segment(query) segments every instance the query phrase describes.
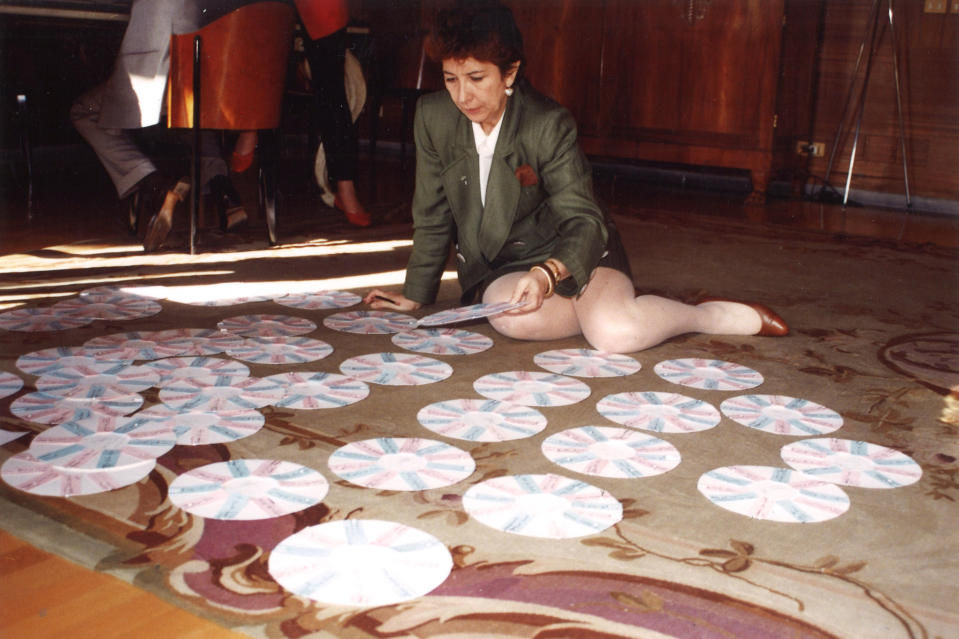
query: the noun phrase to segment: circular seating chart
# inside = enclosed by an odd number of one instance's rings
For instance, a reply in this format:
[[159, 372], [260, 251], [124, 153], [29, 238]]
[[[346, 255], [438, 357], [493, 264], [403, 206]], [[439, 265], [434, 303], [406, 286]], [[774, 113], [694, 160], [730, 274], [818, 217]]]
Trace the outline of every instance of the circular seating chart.
[[84, 343], [84, 349], [91, 353], [95, 359], [122, 360], [151, 360], [184, 355], [190, 345], [183, 339], [165, 339], [156, 332], [128, 332], [97, 337], [91, 339]]
[[132, 417], [139, 422], [153, 424], [159, 427], [170, 428], [174, 432], [177, 445], [202, 445], [232, 442], [253, 435], [262, 428], [265, 422], [264, 414], [256, 410], [212, 411], [177, 410], [162, 404], [158, 404], [137, 413]]
[[210, 375], [219, 376], [250, 377], [250, 370], [245, 364], [230, 359], [202, 356], [182, 356], [162, 359], [145, 363], [144, 366], [153, 369], [160, 377], [158, 385], [162, 387], [177, 380]]
[[331, 373], [317, 372], [291, 372], [268, 376], [263, 379], [280, 384], [284, 389], [284, 395], [272, 404], [278, 408], [311, 409], [335, 408], [349, 405], [365, 399], [370, 393], [370, 387], [363, 382], [350, 377]]
[[153, 339], [161, 343], [173, 343], [181, 346], [180, 356], [207, 356], [219, 354], [242, 343], [243, 337], [218, 329], [206, 329], [184, 328], [159, 331], [153, 333]]
[[598, 533], [622, 520], [622, 505], [607, 491], [580, 481], [553, 474], [497, 476], [473, 486], [463, 495], [463, 506], [467, 513], [481, 523], [501, 531], [528, 536], [554, 539], [571, 538]]
[[21, 355], [16, 361], [17, 368], [26, 373], [39, 376], [63, 367], [101, 363], [110, 363], [128, 365], [133, 364], [133, 359], [117, 359], [95, 358], [92, 352], [83, 347], [54, 347]]
[[40, 461], [49, 463], [57, 467], [78, 470], [117, 470], [155, 459], [169, 451], [176, 444], [176, 437], [172, 428], [154, 423], [146, 423], [131, 417], [110, 417], [106, 418], [90, 418], [62, 423], [36, 435], [30, 446], [30, 452]]
[[341, 363], [340, 370], [344, 374], [365, 382], [386, 385], [423, 385], [441, 381], [452, 375], [453, 370], [450, 365], [434, 359], [408, 353], [376, 353], [350, 358]]
[[801, 471], [810, 476], [831, 483], [863, 488], [889, 489], [908, 485], [920, 480], [922, 469], [912, 458], [894, 449], [861, 441], [832, 438], [818, 438], [798, 441], [784, 446], [781, 451], [782, 458], [791, 467]]
[[842, 417], [834, 411], [808, 400], [776, 395], [744, 395], [725, 400], [720, 406], [722, 413], [739, 424], [765, 432], [783, 435], [799, 436], [818, 435], [829, 433], [839, 429], [843, 423]]
[[52, 306], [57, 312], [92, 321], [99, 320], [119, 321], [132, 320], [154, 315], [162, 311], [162, 306], [156, 301], [120, 293], [112, 297], [100, 296], [83, 296], [72, 299], [59, 301]]
[[448, 329], [417, 329], [397, 334], [392, 337], [392, 342], [397, 346], [413, 352], [438, 355], [466, 355], [478, 353], [493, 347], [493, 340], [481, 334], [470, 331], [446, 328]]
[[480, 303], [442, 311], [425, 316], [416, 323], [420, 326], [435, 326], [456, 323], [498, 315], [524, 306], [525, 302], [512, 303], [508, 302], [499, 302], [497, 303]]
[[329, 482], [318, 472], [305, 466], [287, 461], [255, 459], [235, 459], [199, 467], [177, 477], [169, 486], [169, 498], [174, 505], [192, 514], [205, 518], [225, 520], [254, 520], [272, 518], [299, 511], [321, 502], [329, 490]]
[[307, 310], [324, 310], [345, 308], [356, 305], [362, 301], [362, 297], [353, 293], [342, 291], [322, 291], [318, 292], [296, 293], [287, 294], [273, 299], [279, 305]]
[[443, 442], [418, 438], [402, 438], [384, 437], [350, 443], [336, 450], [330, 455], [328, 463], [331, 471], [343, 479], [361, 486], [383, 490], [417, 491], [452, 485], [471, 475], [475, 469], [475, 463], [469, 453]]
[[566, 469], [589, 475], [618, 478], [639, 478], [662, 474], [676, 467], [681, 461], [680, 453], [673, 445], [659, 438], [624, 428], [585, 426], [559, 432], [544, 440], [541, 447], [543, 453], [549, 460]]
[[546, 407], [568, 405], [584, 400], [590, 393], [590, 388], [581, 381], [557, 374], [531, 371], [512, 371], [485, 375], [474, 382], [473, 387], [479, 394], [492, 399], [531, 406]]
[[270, 553], [268, 569], [272, 577], [286, 590], [304, 598], [332, 605], [373, 607], [394, 604], [426, 595], [446, 580], [453, 566], [452, 558], [445, 544], [426, 532], [397, 523], [378, 520], [347, 519], [329, 522], [305, 528], [279, 543]]
[[238, 378], [231, 376], [201, 376], [192, 378], [177, 380], [166, 385], [160, 389], [159, 400], [171, 408], [182, 410], [221, 411], [226, 410], [244, 410], [260, 408], [280, 400], [285, 394], [284, 387], [276, 381], [253, 377]]
[[705, 390], [738, 391], [753, 388], [763, 383], [763, 376], [757, 371], [735, 363], [711, 359], [690, 358], [669, 360], [658, 363], [654, 368], [657, 375], [667, 381], [681, 385]]
[[10, 457], [0, 468], [0, 475], [7, 484], [22, 491], [40, 496], [70, 497], [100, 493], [118, 489], [138, 482], [147, 476], [154, 468], [156, 464], [155, 460], [148, 460], [134, 466], [129, 466], [121, 470], [92, 471], [82, 470], [71, 470], [54, 467], [52, 464], [40, 461], [28, 451]]
[[493, 442], [513, 440], [530, 437], [544, 430], [547, 425], [547, 418], [532, 407], [489, 399], [457, 399], [433, 403], [421, 409], [417, 415], [418, 422], [426, 428], [440, 435], [457, 439], [480, 442]]
[[317, 328], [316, 323], [304, 318], [285, 315], [259, 314], [232, 317], [222, 320], [216, 325], [220, 329], [244, 337], [273, 337], [299, 335], [311, 332]]
[[388, 311], [366, 310], [337, 313], [326, 317], [323, 321], [324, 326], [337, 331], [356, 334], [391, 334], [410, 330], [416, 327], [416, 319], [409, 315]]
[[102, 391], [97, 396], [106, 397], [117, 397], [141, 392], [156, 385], [161, 377], [157, 372], [145, 366], [124, 365], [105, 362], [96, 362], [91, 364], [84, 364], [60, 368], [40, 376], [34, 383], [38, 391], [61, 396], [69, 396], [79, 389], [95, 389]]
[[822, 522], [836, 517], [847, 511], [851, 502], [845, 492], [836, 485], [812, 477], [799, 471], [783, 468], [739, 465], [714, 469], [702, 475], [698, 481], [697, 487], [702, 494], [713, 503], [727, 510], [753, 518], [780, 522], [803, 523]]
[[607, 353], [590, 349], [579, 348], [545, 351], [534, 356], [534, 363], [548, 371], [558, 374], [591, 378], [625, 376], [638, 372], [641, 368], [640, 362], [626, 355]]
[[333, 353], [333, 347], [324, 341], [301, 336], [291, 336], [263, 337], [257, 336], [247, 338], [240, 345], [226, 350], [229, 356], [241, 360], [259, 364], [292, 364], [309, 362], [322, 359]]
[[709, 403], [679, 394], [659, 392], [625, 392], [606, 396], [597, 403], [597, 410], [601, 415], [617, 423], [633, 428], [665, 433], [686, 433], [707, 430], [717, 426], [721, 420], [720, 412]]
[[64, 312], [60, 312], [52, 308], [20, 308], [0, 314], [0, 329], [13, 331], [34, 332], [59, 331], [81, 327], [90, 324], [91, 320], [86, 318], [74, 316]]
[[11, 373], [0, 371], [0, 398], [9, 396], [19, 391], [23, 386], [23, 380], [19, 377]]
[[11, 403], [10, 409], [13, 414], [28, 421], [45, 424], [57, 424], [62, 422], [79, 420], [99, 415], [112, 416], [126, 415], [139, 409], [145, 399], [139, 394], [108, 398], [76, 396], [65, 397], [39, 392], [32, 392], [17, 398]]

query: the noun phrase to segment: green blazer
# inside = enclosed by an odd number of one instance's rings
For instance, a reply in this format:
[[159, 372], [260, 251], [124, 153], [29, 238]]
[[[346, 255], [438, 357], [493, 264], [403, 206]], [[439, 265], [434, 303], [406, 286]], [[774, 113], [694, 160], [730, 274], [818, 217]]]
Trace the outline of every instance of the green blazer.
[[412, 210], [414, 226], [412, 254], [408, 264], [403, 295], [424, 305], [434, 302], [452, 244], [455, 248], [457, 270], [465, 301], [472, 299], [478, 289], [505, 272], [523, 269], [553, 256], [567, 266], [572, 276], [557, 286], [557, 293], [570, 297], [582, 291], [606, 249], [608, 234], [604, 214], [593, 197], [591, 167], [577, 143], [576, 125], [569, 111], [537, 92], [522, 81], [509, 99], [492, 161], [484, 207], [480, 198], [479, 161], [470, 121], [458, 110], [446, 90], [427, 95], [418, 100], [414, 126], [416, 149], [416, 179]]

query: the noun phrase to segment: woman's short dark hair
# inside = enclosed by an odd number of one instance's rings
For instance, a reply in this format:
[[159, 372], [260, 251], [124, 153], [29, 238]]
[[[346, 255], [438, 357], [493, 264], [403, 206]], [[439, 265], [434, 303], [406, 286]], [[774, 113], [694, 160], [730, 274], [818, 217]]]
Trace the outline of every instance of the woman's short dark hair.
[[509, 8], [495, 3], [491, 4], [476, 0], [459, 3], [455, 8], [444, 9], [437, 14], [427, 46], [429, 57], [439, 63], [448, 59], [460, 60], [471, 57], [483, 62], [492, 62], [505, 74], [517, 62], [524, 62], [522, 37]]

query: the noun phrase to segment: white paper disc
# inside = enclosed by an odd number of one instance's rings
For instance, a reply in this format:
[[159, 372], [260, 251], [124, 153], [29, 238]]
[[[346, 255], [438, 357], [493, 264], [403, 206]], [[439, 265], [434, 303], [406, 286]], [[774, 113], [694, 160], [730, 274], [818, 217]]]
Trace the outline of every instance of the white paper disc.
[[84, 349], [90, 352], [95, 359], [120, 360], [151, 360], [184, 355], [190, 344], [182, 340], [171, 341], [158, 339], [156, 331], [128, 332], [96, 337], [84, 343]]
[[212, 376], [200, 376], [171, 382], [159, 390], [159, 400], [171, 408], [182, 410], [219, 411], [257, 409], [278, 401], [285, 395], [285, 389], [275, 381], [254, 377]]
[[263, 414], [256, 410], [206, 411], [178, 410], [162, 404], [158, 404], [137, 413], [132, 417], [141, 422], [147, 422], [172, 429], [175, 435], [177, 444], [194, 446], [232, 442], [248, 437], [256, 433], [263, 427], [265, 420]]
[[68, 421], [75, 421], [99, 415], [114, 416], [126, 415], [135, 411], [143, 404], [144, 398], [140, 394], [109, 398], [89, 398], [81, 396], [65, 397], [38, 392], [32, 392], [16, 398], [10, 405], [10, 409], [13, 414], [28, 421], [45, 424], [56, 424]]
[[244, 340], [241, 336], [218, 329], [207, 329], [184, 328], [159, 331], [152, 334], [154, 341], [163, 344], [174, 344], [180, 347], [181, 356], [209, 356], [221, 353], [240, 344]]
[[308, 334], [317, 328], [315, 323], [305, 318], [286, 315], [262, 314], [254, 314], [252, 315], [244, 315], [223, 319], [216, 325], [220, 329], [244, 337], [258, 336], [263, 337], [272, 337]]
[[324, 310], [345, 308], [356, 305], [362, 301], [362, 297], [353, 293], [342, 291], [318, 291], [320, 292], [290, 293], [273, 299], [279, 305], [307, 310]]
[[817, 479], [796, 470], [775, 467], [738, 465], [718, 468], [701, 475], [697, 487], [702, 494], [713, 503], [727, 510], [757, 519], [796, 523], [808, 523], [825, 521], [836, 517], [847, 511], [851, 502], [845, 492], [836, 485]]
[[152, 369], [158, 373], [160, 377], [158, 385], [162, 387], [177, 380], [201, 376], [221, 376], [250, 377], [250, 370], [245, 364], [229, 359], [216, 357], [196, 356], [179, 357], [167, 358], [145, 363], [144, 366]]
[[323, 321], [324, 326], [337, 331], [355, 334], [390, 334], [410, 330], [416, 327], [416, 319], [406, 314], [388, 311], [368, 310], [361, 310], [357, 311], [348, 311], [329, 315]]
[[421, 409], [417, 415], [418, 422], [429, 430], [447, 437], [469, 441], [486, 442], [508, 441], [530, 437], [537, 434], [546, 428], [548, 419], [532, 407], [489, 399], [457, 399], [433, 403]]
[[25, 332], [42, 332], [67, 330], [84, 326], [90, 324], [90, 319], [70, 315], [52, 308], [22, 308], [0, 313], [0, 329]]
[[449, 364], [433, 359], [409, 353], [376, 353], [350, 358], [341, 363], [340, 370], [344, 374], [364, 382], [385, 385], [420, 385], [434, 383], [445, 379], [452, 375], [453, 369]]
[[246, 338], [240, 345], [227, 350], [228, 355], [237, 359], [258, 364], [294, 364], [315, 361], [325, 358], [333, 352], [333, 347], [325, 341], [299, 336], [259, 337], [260, 336]]
[[153, 300], [127, 295], [121, 293], [111, 298], [101, 297], [97, 298], [89, 296], [59, 301], [51, 307], [59, 313], [64, 313], [74, 317], [88, 320], [127, 321], [155, 315], [162, 310], [162, 306]]
[[641, 364], [633, 358], [626, 355], [609, 353], [584, 348], [545, 351], [534, 356], [534, 363], [548, 371], [558, 374], [580, 377], [592, 378], [626, 376], [638, 372], [641, 368]]
[[156, 371], [145, 366], [128, 365], [105, 362], [96, 362], [60, 368], [40, 376], [34, 383], [38, 391], [61, 396], [70, 396], [78, 389], [102, 389], [101, 397], [117, 397], [141, 392], [158, 384], [160, 377]]
[[572, 538], [599, 533], [622, 520], [622, 505], [608, 492], [584, 482], [553, 474], [531, 474], [498, 477], [484, 481], [471, 487], [463, 496], [463, 506], [467, 513], [481, 523], [501, 531], [528, 536], [555, 539]]
[[753, 388], [763, 383], [763, 377], [759, 372], [741, 365], [725, 361], [712, 359], [689, 358], [669, 360], [658, 363], [654, 368], [657, 375], [667, 381], [681, 385], [705, 390], [738, 391]]
[[416, 323], [420, 326], [436, 326], [495, 316], [524, 306], [525, 302], [512, 303], [508, 302], [501, 302], [497, 303], [480, 303], [442, 311], [425, 316]]
[[6, 483], [15, 488], [35, 495], [61, 497], [68, 497], [100, 493], [118, 489], [138, 482], [147, 476], [155, 468], [156, 460], [148, 460], [137, 465], [118, 470], [90, 471], [78, 471], [62, 469], [36, 459], [28, 450], [11, 457], [0, 468], [0, 475]]
[[349, 519], [329, 522], [306, 528], [280, 542], [271, 552], [268, 567], [271, 576], [286, 590], [304, 598], [332, 605], [373, 607], [395, 604], [425, 595], [443, 583], [453, 567], [452, 556], [444, 544], [430, 534], [408, 526], [388, 521]]
[[176, 436], [172, 427], [125, 416], [92, 417], [57, 425], [36, 435], [30, 445], [30, 452], [40, 461], [71, 470], [118, 470], [138, 465], [145, 461], [156, 459], [170, 450], [176, 443]]
[[917, 482], [922, 476], [922, 467], [908, 456], [894, 449], [861, 441], [832, 438], [819, 438], [796, 441], [781, 448], [781, 456], [789, 466], [817, 479], [837, 484], [863, 488], [885, 489], [901, 487]]
[[12, 395], [20, 390], [23, 386], [23, 380], [19, 377], [11, 373], [0, 371], [0, 398], [6, 397]]
[[609, 395], [600, 400], [597, 405], [597, 411], [606, 418], [629, 427], [656, 432], [671, 433], [682, 433], [697, 432], [710, 429], [718, 425], [721, 420], [721, 415], [715, 407], [703, 401], [675, 393], [648, 392], [626, 392]]
[[843, 423], [842, 417], [834, 411], [823, 406], [808, 400], [778, 395], [744, 395], [727, 399], [719, 406], [722, 413], [739, 424], [765, 432], [783, 435], [800, 436], [819, 435], [829, 433], [839, 429]]
[[366, 398], [370, 392], [369, 386], [363, 382], [344, 375], [320, 372], [292, 372], [268, 376], [263, 379], [281, 384], [285, 391], [283, 397], [272, 404], [279, 408], [308, 409], [319, 409], [343, 407], [360, 401]]
[[413, 352], [437, 355], [466, 355], [478, 353], [493, 347], [493, 340], [479, 333], [451, 328], [439, 329], [418, 329], [396, 334], [391, 338], [393, 343], [397, 346]]
[[625, 428], [594, 426], [585, 426], [562, 431], [546, 438], [541, 445], [542, 452], [549, 460], [566, 469], [583, 474], [616, 478], [640, 478], [662, 474], [676, 467], [681, 461], [680, 453], [672, 444], [656, 437]]
[[101, 358], [95, 358], [92, 352], [82, 347], [65, 346], [44, 349], [21, 355], [16, 362], [17, 368], [26, 373], [39, 376], [64, 367], [104, 362], [128, 365], [133, 363], [134, 359], [124, 359], [109, 360]]
[[453, 485], [466, 478], [475, 471], [475, 462], [467, 452], [443, 442], [427, 439], [382, 437], [350, 443], [336, 450], [330, 455], [328, 463], [331, 471], [343, 479], [361, 486], [383, 490], [416, 491]]
[[169, 498], [174, 505], [192, 514], [207, 518], [225, 520], [255, 520], [273, 518], [299, 511], [321, 502], [329, 490], [329, 482], [318, 472], [305, 466], [287, 461], [256, 459], [236, 459], [202, 466], [178, 476], [169, 486]]
[[589, 386], [578, 380], [557, 374], [532, 371], [512, 371], [486, 375], [473, 382], [474, 389], [481, 395], [488, 398], [531, 406], [545, 407], [569, 405], [584, 400], [591, 392]]

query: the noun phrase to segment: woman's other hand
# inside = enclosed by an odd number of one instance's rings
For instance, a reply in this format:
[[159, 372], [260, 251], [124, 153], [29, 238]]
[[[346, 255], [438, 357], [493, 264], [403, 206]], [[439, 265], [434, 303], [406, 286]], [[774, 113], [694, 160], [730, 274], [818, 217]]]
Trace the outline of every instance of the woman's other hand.
[[403, 295], [399, 293], [386, 292], [378, 289], [372, 289], [365, 297], [363, 301], [373, 309], [387, 309], [401, 311], [412, 311], [420, 308], [421, 304], [407, 298]]

